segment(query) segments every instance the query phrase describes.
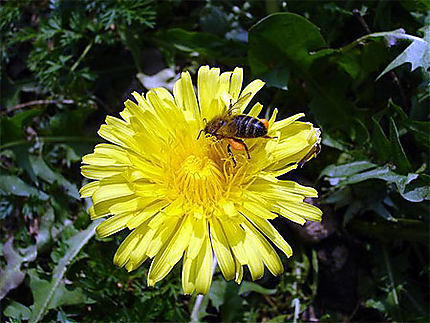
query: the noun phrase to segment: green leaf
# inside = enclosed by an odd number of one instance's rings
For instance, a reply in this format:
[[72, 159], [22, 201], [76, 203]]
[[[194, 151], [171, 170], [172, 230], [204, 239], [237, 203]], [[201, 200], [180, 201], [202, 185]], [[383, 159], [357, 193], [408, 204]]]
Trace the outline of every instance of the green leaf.
[[39, 110], [34, 109], [32, 110], [27, 110], [16, 114], [12, 117], [1, 117], [1, 134], [2, 142], [1, 140], [2, 145], [3, 145], [11, 141], [20, 139], [24, 138], [24, 126], [33, 118], [42, 112]]
[[251, 292], [255, 292], [264, 295], [272, 295], [276, 293], [276, 289], [271, 289], [265, 288], [260, 285], [253, 282], [245, 281], [243, 282], [242, 282], [240, 286], [239, 295], [243, 295], [248, 293]]
[[24, 262], [33, 261], [36, 257], [37, 253], [36, 248], [34, 245], [20, 251], [15, 250], [13, 246], [13, 238], [11, 238], [3, 245], [3, 249], [2, 251], [6, 261], [6, 266], [0, 269], [0, 300], [4, 298], [9, 291], [19, 286], [25, 277], [25, 273], [21, 270], [21, 266]]
[[29, 308], [19, 302], [13, 301], [4, 309], [3, 314], [8, 317], [18, 320], [28, 320], [31, 314], [31, 310]]
[[26, 141], [24, 130], [24, 126], [33, 118], [41, 113], [41, 111], [33, 109], [34, 110], [28, 110], [18, 113], [11, 118], [5, 117], [1, 117], [1, 145], [3, 149], [10, 144], [16, 142], [23, 141], [24, 143], [18, 146], [13, 147], [9, 148], [15, 153], [16, 161], [19, 167], [23, 169], [27, 172], [34, 183], [37, 183], [37, 179], [32, 168], [32, 166], [29, 160], [28, 150], [30, 146]]
[[395, 111], [399, 117], [398, 124], [404, 127], [409, 130], [419, 143], [428, 148], [430, 148], [430, 121], [420, 121], [414, 120], [407, 115], [400, 106], [396, 105], [391, 98], [388, 103], [389, 108]]
[[321, 172], [320, 177], [325, 176], [332, 178], [346, 178], [346, 177], [374, 167], [377, 166], [376, 165], [367, 161], [358, 161], [342, 165], [329, 165]]
[[360, 234], [373, 239], [377, 238], [380, 240], [400, 242], [398, 241], [409, 241], [420, 242], [424, 244], [428, 244], [428, 229], [425, 222], [416, 220], [412, 220], [402, 221], [402, 218], [398, 218], [398, 221], [394, 222], [394, 221], [379, 223], [381, 222], [373, 222], [357, 220], [352, 220], [348, 227], [348, 231]]
[[228, 322], [241, 321], [243, 313], [242, 307], [243, 299], [238, 295], [239, 290], [239, 286], [231, 281], [227, 283], [223, 306], [221, 308], [221, 316], [223, 322]]
[[167, 48], [174, 51], [178, 51], [190, 54], [197, 53], [207, 59], [213, 59], [215, 58], [220, 62], [228, 64], [243, 63], [243, 58], [245, 54], [246, 45], [240, 42], [226, 39], [216, 36], [217, 35], [201, 32], [192, 32], [179, 28], [173, 28], [166, 31], [161, 31], [157, 33], [157, 39]]
[[410, 173], [407, 175], [403, 175], [393, 172], [389, 166], [385, 166], [377, 167], [377, 165], [366, 161], [359, 161], [342, 165], [330, 165], [323, 170], [320, 176], [326, 176], [325, 179], [329, 181], [331, 185], [339, 187], [359, 183], [367, 180], [374, 179], [382, 180], [390, 184], [392, 183], [396, 185], [397, 190], [403, 198], [411, 202], [419, 202], [430, 199], [430, 175]]
[[56, 182], [62, 186], [65, 191], [67, 195], [78, 200], [80, 199], [79, 193], [76, 185], [71, 183], [66, 179], [59, 173], [52, 170], [46, 163], [41, 156], [34, 156], [30, 156], [30, 160], [32, 164], [34, 172], [38, 177], [51, 184]]
[[221, 307], [224, 303], [224, 299], [226, 291], [227, 283], [225, 280], [217, 280], [212, 283], [208, 296], [211, 301], [213, 306], [219, 311], [220, 305]]
[[290, 71], [294, 69], [290, 66], [294, 66], [301, 71], [307, 71], [316, 57], [311, 53], [327, 46], [325, 41], [321, 35], [318, 28], [306, 19], [296, 14], [290, 13], [277, 13], [264, 18], [252, 27], [249, 32], [249, 51], [248, 58], [253, 74], [260, 76], [270, 85], [281, 88], [287, 84], [280, 86], [279, 76], [273, 74], [273, 70], [287, 66]]
[[229, 19], [226, 13], [219, 7], [211, 5], [209, 4], [201, 11], [200, 16], [200, 23], [201, 29], [205, 32], [212, 33], [210, 34], [215, 34], [222, 37], [227, 33], [230, 28], [229, 23]]
[[15, 176], [11, 175], [0, 175], [0, 195], [13, 195], [23, 197], [27, 197], [34, 196], [41, 200], [48, 200], [48, 195], [27, 184], [19, 178]]
[[377, 310], [383, 313], [386, 312], [385, 306], [382, 301], [377, 301], [372, 299], [368, 299], [364, 304], [365, 307], [372, 308]]
[[411, 40], [412, 42], [404, 51], [391, 62], [377, 78], [377, 80], [382, 76], [392, 70], [403, 64], [407, 63], [411, 63], [411, 71], [414, 71], [416, 68], [421, 67], [427, 72], [430, 67], [430, 25], [425, 27], [424, 32], [425, 34], [424, 39], [417, 37], [412, 36], [399, 32], [399, 30], [392, 32], [389, 42], [393, 42], [399, 39], [405, 39], [406, 36], [410, 36], [407, 39]]
[[57, 285], [55, 289], [52, 288], [52, 284], [49, 281], [39, 278], [37, 271], [34, 268], [28, 271], [30, 279], [30, 287], [33, 293], [33, 297], [36, 296], [41, 298], [41, 300], [36, 300], [33, 307], [32, 320], [34, 319], [34, 312], [40, 310], [41, 306], [40, 302], [49, 298], [50, 299], [49, 303], [46, 308], [46, 310], [53, 309], [63, 305], [72, 305], [81, 304], [85, 302], [85, 296], [82, 289], [76, 288], [72, 290], [68, 290], [63, 282]]
[[[283, 88], [287, 86], [285, 79], [289, 72], [293, 79], [299, 78], [305, 81], [305, 88], [311, 99], [309, 105], [318, 123], [326, 129], [336, 125], [348, 131], [352, 130], [347, 121], [355, 115], [355, 105], [346, 97], [351, 78], [345, 73], [337, 73], [337, 57], [342, 54], [339, 50], [327, 49], [326, 43], [317, 26], [301, 16], [291, 13], [277, 13], [264, 18], [252, 27], [249, 32], [249, 43], [248, 60], [253, 74], [265, 80], [268, 85]], [[284, 78], [280, 78], [273, 70], [283, 71]]]
[[45, 246], [50, 245], [48, 244], [52, 241], [52, 237], [51, 230], [53, 226], [55, 220], [55, 216], [53, 208], [49, 206], [41, 217], [40, 221], [40, 225], [37, 233], [36, 240], [36, 245], [38, 250], [43, 250]]
[[343, 224], [345, 226], [358, 214], [359, 214], [362, 209], [364, 209], [364, 205], [360, 202], [362, 201], [354, 201], [349, 205], [348, 206], [344, 215]]
[[265, 322], [270, 323], [281, 323], [290, 321], [288, 320], [288, 316], [290, 315], [284, 314], [279, 314], [281, 315], [276, 315], [276, 316]]
[[344, 152], [347, 152], [349, 147], [347, 143], [340, 141], [342, 140], [336, 139], [334, 138], [327, 133], [322, 132], [322, 144], [326, 146], [334, 148]]
[[44, 280], [39, 278], [35, 270], [32, 270], [30, 274], [30, 287], [33, 294], [34, 304], [32, 308], [32, 313], [29, 322], [36, 322], [42, 319], [49, 309], [55, 308], [62, 305], [83, 303], [83, 298], [81, 292], [78, 290], [70, 291], [65, 288], [63, 278], [68, 266], [77, 255], [82, 248], [92, 237], [95, 233], [95, 227], [102, 221], [93, 221], [88, 227], [88, 228], [72, 236], [67, 242], [68, 248], [65, 254], [59, 261], [55, 268], [54, 268], [51, 281]]
[[223, 280], [221, 281], [214, 281], [209, 292], [208, 296], [214, 306], [220, 311], [222, 318], [222, 322], [227, 322], [238, 321], [240, 317], [241, 313], [240, 309], [242, 305], [242, 299], [239, 295], [239, 286], [232, 282], [227, 282]]
[[387, 209], [382, 203], [377, 203], [377, 204], [370, 206], [368, 209], [372, 210], [381, 217], [388, 221], [392, 221], [395, 222], [397, 221], [391, 214]]
[[413, 202], [421, 202], [425, 200], [430, 200], [430, 176], [425, 174], [421, 174], [416, 178], [414, 178], [403, 186], [403, 190], [401, 191], [401, 195], [407, 200]]
[[372, 116], [373, 129], [372, 133], [372, 137], [373, 147], [375, 151], [375, 153], [379, 160], [383, 162], [388, 162], [391, 151], [391, 146], [382, 128], [377, 120], [373, 117]]
[[411, 170], [411, 166], [409, 161], [406, 155], [400, 142], [399, 135], [396, 125], [393, 119], [394, 118], [390, 118], [390, 138], [393, 160], [393, 161], [398, 167], [399, 172], [402, 173], [406, 173]]

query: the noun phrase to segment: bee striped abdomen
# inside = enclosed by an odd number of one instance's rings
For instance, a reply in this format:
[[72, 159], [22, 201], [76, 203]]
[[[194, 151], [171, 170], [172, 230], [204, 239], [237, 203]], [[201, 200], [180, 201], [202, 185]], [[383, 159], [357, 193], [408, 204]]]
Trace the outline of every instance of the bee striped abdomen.
[[236, 126], [236, 131], [235, 136], [239, 138], [256, 138], [264, 136], [267, 134], [267, 129], [264, 123], [258, 119], [251, 116], [245, 115], [236, 115], [233, 120]]

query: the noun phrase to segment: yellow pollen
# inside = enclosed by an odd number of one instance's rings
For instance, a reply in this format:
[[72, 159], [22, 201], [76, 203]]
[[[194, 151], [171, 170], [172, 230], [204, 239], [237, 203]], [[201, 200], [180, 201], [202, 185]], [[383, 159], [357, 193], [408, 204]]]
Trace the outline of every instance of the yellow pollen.
[[201, 156], [189, 155], [182, 163], [172, 176], [175, 190], [177, 195], [183, 196], [188, 203], [193, 204], [204, 205], [206, 210], [208, 206], [212, 206], [222, 195], [223, 187], [223, 176], [215, 162], [206, 156], [200, 157]]

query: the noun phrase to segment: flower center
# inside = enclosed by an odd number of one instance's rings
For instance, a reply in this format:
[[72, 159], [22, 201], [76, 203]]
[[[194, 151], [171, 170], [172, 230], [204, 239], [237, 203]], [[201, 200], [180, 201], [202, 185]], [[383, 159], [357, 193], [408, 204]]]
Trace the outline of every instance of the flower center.
[[223, 188], [222, 184], [223, 180], [223, 176], [215, 162], [206, 156], [189, 155], [176, 170], [175, 174], [173, 174], [173, 183], [176, 193], [182, 196], [189, 205], [197, 205], [204, 206], [204, 209], [210, 208], [222, 196]]

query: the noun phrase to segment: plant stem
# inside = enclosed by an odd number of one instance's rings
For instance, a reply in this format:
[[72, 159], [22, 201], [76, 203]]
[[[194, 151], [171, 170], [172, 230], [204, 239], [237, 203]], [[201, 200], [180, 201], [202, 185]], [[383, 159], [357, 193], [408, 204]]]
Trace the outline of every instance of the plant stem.
[[21, 109], [30, 106], [39, 105], [58, 104], [58, 103], [65, 104], [75, 104], [74, 100], [68, 99], [64, 99], [66, 100], [37, 100], [31, 101], [16, 105], [7, 110], [1, 113], [6, 114], [7, 114], [13, 111]]
[[73, 65], [70, 70], [70, 72], [73, 72], [78, 66], [85, 57], [91, 48], [93, 44], [93, 41], [91, 41], [86, 47], [78, 59]]
[[294, 291], [296, 296], [293, 300], [292, 303], [293, 308], [294, 306], [294, 313], [293, 322], [296, 323], [298, 322], [300, 311], [300, 300], [298, 296], [298, 286], [297, 279], [299, 279], [301, 275], [301, 269], [298, 267], [296, 267], [295, 271], [296, 277], [296, 281], [294, 281], [293, 286]]
[[378, 32], [365, 35], [357, 39], [351, 43], [339, 49], [342, 51], [347, 51], [362, 43], [367, 40], [372, 38], [385, 37], [395, 37], [400, 39], [404, 39], [412, 41], [426, 42], [424, 40], [418, 37], [406, 34], [399, 31], [392, 31], [390, 32]]
[[24, 140], [26, 139], [20, 140], [12, 141], [3, 145], [0, 145], [0, 149], [5, 149], [13, 147], [27, 144], [32, 143], [37, 141], [45, 143], [53, 143], [76, 142], [97, 142], [100, 140], [99, 139], [95, 137], [64, 136], [60, 136], [58, 137], [38, 137], [32, 140]]
[[[393, 83], [398, 87], [399, 91], [402, 101], [404, 107], [408, 107], [407, 100], [404, 92], [399, 79], [394, 71], [390, 71], [390, 75], [393, 79]], [[353, 12], [354, 16], [355, 16], [366, 31], [367, 34], [371, 34], [371, 30], [363, 17], [358, 9], [354, 9]]]
[[399, 320], [402, 321], [401, 316], [399, 309], [399, 299], [396, 288], [393, 275], [391, 264], [385, 244], [382, 245], [382, 250], [386, 267], [387, 268], [387, 272], [390, 282], [390, 287], [391, 291], [393, 294], [393, 298], [394, 302], [396, 305], [396, 309], [398, 317]]

